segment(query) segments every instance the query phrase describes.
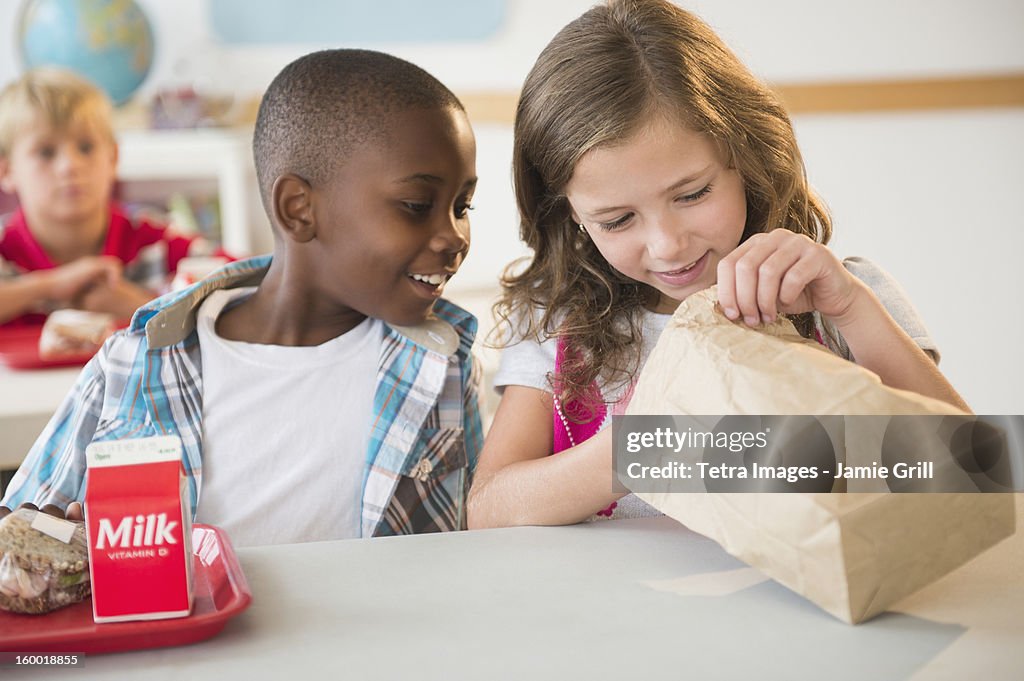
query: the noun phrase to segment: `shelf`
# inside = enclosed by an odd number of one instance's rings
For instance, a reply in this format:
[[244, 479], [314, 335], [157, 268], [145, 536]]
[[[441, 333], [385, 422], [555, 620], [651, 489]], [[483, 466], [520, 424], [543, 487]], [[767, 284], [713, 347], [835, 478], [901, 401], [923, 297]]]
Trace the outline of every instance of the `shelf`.
[[175, 183], [186, 184], [209, 181], [219, 199], [220, 206], [222, 246], [232, 255], [246, 255], [260, 250], [264, 245], [254, 232], [254, 223], [263, 224], [262, 214], [255, 211], [257, 188], [251, 152], [251, 131], [247, 129], [201, 129], [164, 131], [134, 130], [121, 132], [118, 136], [119, 150], [118, 180], [129, 194], [132, 183], [168, 183], [168, 192], [174, 190]]

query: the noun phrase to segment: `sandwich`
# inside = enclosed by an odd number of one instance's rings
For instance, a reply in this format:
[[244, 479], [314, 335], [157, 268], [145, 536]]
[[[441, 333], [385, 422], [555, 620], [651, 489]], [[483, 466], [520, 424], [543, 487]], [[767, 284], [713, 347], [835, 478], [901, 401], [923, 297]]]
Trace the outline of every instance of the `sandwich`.
[[[88, 554], [84, 523], [59, 520], [51, 517], [36, 519], [42, 512], [21, 507], [0, 520], [0, 608], [13, 612], [31, 614], [45, 613], [80, 601], [90, 596]], [[61, 530], [70, 530], [70, 532], [53, 532], [64, 536], [57, 538], [33, 526], [41, 527], [53, 533], [46, 525], [55, 525]]]
[[44, 359], [58, 359], [69, 356], [93, 355], [101, 347], [103, 343], [116, 329], [114, 317], [108, 314], [69, 309], [55, 310], [48, 316], [41, 333], [39, 344], [39, 356]]

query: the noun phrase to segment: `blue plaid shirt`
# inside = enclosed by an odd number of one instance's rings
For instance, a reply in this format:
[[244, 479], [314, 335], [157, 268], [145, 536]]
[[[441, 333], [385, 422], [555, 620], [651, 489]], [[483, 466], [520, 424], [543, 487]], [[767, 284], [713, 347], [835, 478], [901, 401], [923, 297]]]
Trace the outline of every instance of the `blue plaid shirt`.
[[[213, 290], [258, 285], [269, 267], [269, 255], [231, 264], [193, 287], [162, 297], [137, 310], [128, 329], [113, 336], [86, 367], [13, 478], [1, 504], [10, 508], [25, 503], [65, 505], [84, 498], [86, 473], [85, 450], [90, 442], [171, 434], [181, 437], [193, 509], [197, 508], [202, 482], [202, 366], [195, 316], [201, 303]], [[470, 349], [476, 332], [476, 318], [449, 302], [438, 300], [431, 319], [415, 327], [385, 326], [373, 406], [373, 419], [365, 462], [361, 514], [362, 537], [460, 529], [465, 528], [465, 498], [483, 438], [478, 402], [478, 375]]]

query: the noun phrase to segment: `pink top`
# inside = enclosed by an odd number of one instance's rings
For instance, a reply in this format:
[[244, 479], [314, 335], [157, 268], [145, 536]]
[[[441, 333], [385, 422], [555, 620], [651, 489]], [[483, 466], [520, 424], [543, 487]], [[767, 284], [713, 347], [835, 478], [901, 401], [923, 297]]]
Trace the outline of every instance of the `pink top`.
[[[590, 385], [588, 392], [594, 407], [590, 409], [578, 400], [574, 400], [563, 406], [558, 398], [556, 385], [554, 390], [553, 429], [554, 436], [553, 445], [553, 454], [559, 453], [591, 438], [599, 431], [607, 415], [607, 409], [602, 395], [596, 383]], [[558, 338], [554, 374], [556, 378], [560, 375], [562, 360], [566, 350], [565, 340]], [[618, 503], [614, 501], [609, 507], [597, 513], [597, 515], [611, 516]], [[617, 406], [617, 410], [624, 409], [632, 393], [631, 386], [627, 395]], [[574, 416], [577, 422], [569, 419], [568, 415]]]

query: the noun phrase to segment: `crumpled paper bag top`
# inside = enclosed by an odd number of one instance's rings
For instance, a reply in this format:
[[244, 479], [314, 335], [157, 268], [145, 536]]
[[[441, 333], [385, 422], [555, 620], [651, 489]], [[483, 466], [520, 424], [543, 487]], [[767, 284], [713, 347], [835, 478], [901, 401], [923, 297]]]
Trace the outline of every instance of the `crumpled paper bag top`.
[[718, 306], [716, 285], [687, 297], [673, 314], [641, 373], [628, 408], [627, 414], [656, 414], [708, 415], [719, 414], [787, 415], [960, 414], [964, 412], [940, 400], [884, 386], [876, 374], [836, 355], [816, 341], [803, 338], [787, 318], [779, 316], [773, 323], [754, 328], [727, 319]]

